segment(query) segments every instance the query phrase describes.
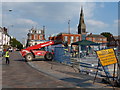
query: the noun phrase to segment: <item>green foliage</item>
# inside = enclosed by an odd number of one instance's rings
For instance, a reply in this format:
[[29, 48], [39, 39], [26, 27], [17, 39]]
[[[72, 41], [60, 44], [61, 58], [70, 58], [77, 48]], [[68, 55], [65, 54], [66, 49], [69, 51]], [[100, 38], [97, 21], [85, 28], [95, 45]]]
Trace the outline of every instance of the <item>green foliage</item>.
[[10, 45], [13, 47], [17, 47], [15, 48], [22, 49], [23, 47], [23, 45], [17, 40], [15, 39], [17, 38], [12, 38], [10, 41]]
[[3, 45], [3, 49], [6, 49], [10, 47], [7, 45]]
[[109, 41], [109, 39], [112, 37], [110, 36], [114, 36], [109, 32], [104, 32], [100, 34], [104, 36], [108, 39], [106, 40]]

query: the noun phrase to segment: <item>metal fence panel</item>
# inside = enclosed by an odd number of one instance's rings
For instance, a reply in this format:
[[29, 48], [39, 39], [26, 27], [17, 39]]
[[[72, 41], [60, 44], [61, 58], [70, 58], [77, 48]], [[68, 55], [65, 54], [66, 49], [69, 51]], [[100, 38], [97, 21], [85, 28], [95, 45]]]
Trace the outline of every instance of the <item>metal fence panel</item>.
[[66, 51], [64, 47], [55, 47], [54, 50], [54, 60], [61, 63], [70, 64], [70, 53]]

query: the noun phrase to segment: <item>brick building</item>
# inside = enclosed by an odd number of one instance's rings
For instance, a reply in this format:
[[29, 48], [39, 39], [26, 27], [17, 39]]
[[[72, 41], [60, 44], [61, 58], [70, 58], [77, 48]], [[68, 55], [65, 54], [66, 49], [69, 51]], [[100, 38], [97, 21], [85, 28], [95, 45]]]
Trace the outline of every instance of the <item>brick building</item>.
[[67, 42], [68, 46], [69, 45], [74, 42], [80, 41], [81, 39], [81, 35], [79, 34], [72, 34], [64, 33], [60, 33], [54, 36], [50, 36], [49, 39], [50, 40], [57, 40]]
[[[107, 44], [107, 38], [106, 37], [102, 35], [94, 34], [90, 33], [90, 34], [86, 36], [86, 40], [93, 41], [93, 42], [101, 44], [100, 47], [101, 48], [99, 49], [106, 48]], [[95, 45], [94, 48], [97, 48]]]
[[86, 36], [86, 40], [92, 41], [96, 43], [107, 43], [107, 38], [102, 35], [92, 34], [92, 33]]
[[30, 32], [26, 35], [28, 36], [27, 41], [27, 45], [25, 46], [30, 46], [41, 43], [43, 39], [44, 42], [45, 40], [45, 30], [44, 29], [42, 30], [37, 30], [33, 28], [32, 29], [28, 31]]

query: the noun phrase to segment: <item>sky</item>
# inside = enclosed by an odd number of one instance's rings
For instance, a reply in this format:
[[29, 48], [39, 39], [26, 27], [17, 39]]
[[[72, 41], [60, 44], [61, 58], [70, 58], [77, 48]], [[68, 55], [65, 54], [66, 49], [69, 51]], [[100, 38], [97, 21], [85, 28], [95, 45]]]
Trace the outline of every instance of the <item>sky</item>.
[[[2, 26], [8, 28], [8, 31], [10, 35], [15, 37], [16, 38], [20, 41], [24, 40], [23, 39], [27, 38], [27, 34], [29, 30], [33, 27], [34, 27], [37, 29], [42, 29], [44, 25], [45, 27], [45, 31], [46, 39], [47, 39], [49, 35], [61, 33], [61, 32], [66, 33], [68, 32], [68, 20], [70, 20], [70, 32], [76, 34], [77, 34], [77, 27], [79, 23], [80, 13], [81, 7], [83, 7], [84, 16], [84, 20], [86, 25], [86, 30], [88, 33], [99, 34], [103, 32], [109, 32], [113, 34], [114, 35], [118, 35], [118, 2], [3, 2], [1, 3], [2, 5], [2, 14], [0, 14], [0, 17], [2, 17]], [[10, 12], [9, 10], [11, 9], [12, 11]]]

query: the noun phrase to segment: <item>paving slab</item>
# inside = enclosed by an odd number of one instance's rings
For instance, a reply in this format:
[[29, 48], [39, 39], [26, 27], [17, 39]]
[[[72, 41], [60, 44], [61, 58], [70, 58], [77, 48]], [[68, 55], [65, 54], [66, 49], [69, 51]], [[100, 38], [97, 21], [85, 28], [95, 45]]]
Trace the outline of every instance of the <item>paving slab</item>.
[[94, 84], [93, 83], [94, 77], [87, 75], [88, 74], [79, 73], [79, 71], [75, 70], [73, 67], [66, 65], [56, 62], [52, 61], [34, 61], [30, 62], [27, 62], [30, 66], [39, 71], [48, 75], [56, 78], [57, 79], [67, 82], [69, 82], [75, 85], [76, 86], [86, 88], [113, 88], [109, 85], [107, 85], [102, 83], [100, 78], [97, 78]]

